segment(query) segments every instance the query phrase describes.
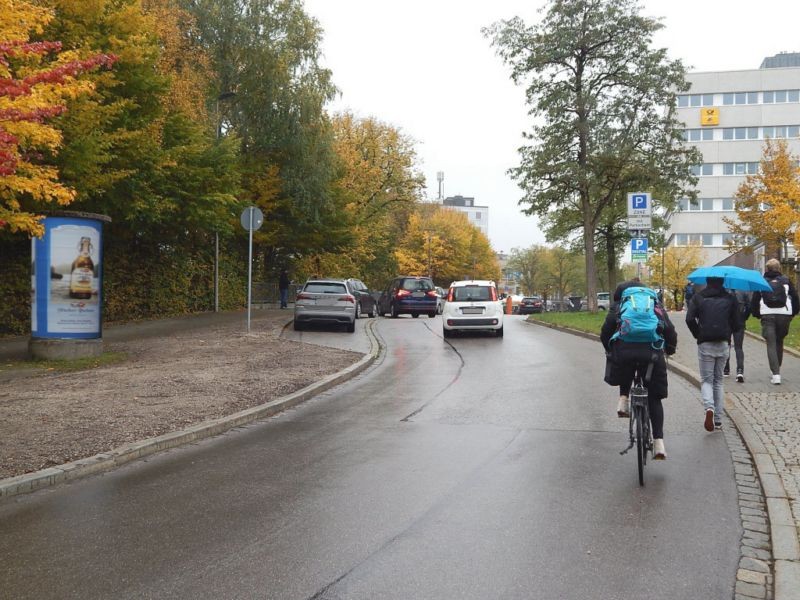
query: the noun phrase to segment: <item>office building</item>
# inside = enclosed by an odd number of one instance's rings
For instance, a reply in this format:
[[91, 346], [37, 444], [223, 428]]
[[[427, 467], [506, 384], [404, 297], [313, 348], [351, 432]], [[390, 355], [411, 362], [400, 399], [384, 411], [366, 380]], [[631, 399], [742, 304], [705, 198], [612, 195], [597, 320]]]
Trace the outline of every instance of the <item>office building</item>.
[[469, 222], [479, 228], [488, 239], [489, 233], [488, 226], [489, 214], [489, 210], [488, 206], [475, 205], [475, 199], [471, 197], [464, 197], [460, 195], [445, 198], [442, 202], [443, 206], [457, 210], [466, 214]]
[[[702, 154], [702, 164], [695, 166], [694, 171], [698, 177], [696, 205], [683, 200], [679, 209], [669, 215], [668, 244], [677, 246], [699, 244], [703, 246], [705, 265], [731, 261], [731, 253], [726, 245], [732, 235], [723, 218], [736, 219], [735, 198], [737, 190], [747, 175], [758, 173], [765, 138], [786, 139], [791, 154], [800, 156], [800, 53], [785, 53], [764, 59], [760, 69], [734, 71], [689, 73], [687, 78], [691, 85], [689, 92], [678, 96], [678, 117], [685, 125], [685, 140], [696, 146]], [[764, 248], [758, 248], [752, 255], [742, 256], [743, 265], [763, 269]]]

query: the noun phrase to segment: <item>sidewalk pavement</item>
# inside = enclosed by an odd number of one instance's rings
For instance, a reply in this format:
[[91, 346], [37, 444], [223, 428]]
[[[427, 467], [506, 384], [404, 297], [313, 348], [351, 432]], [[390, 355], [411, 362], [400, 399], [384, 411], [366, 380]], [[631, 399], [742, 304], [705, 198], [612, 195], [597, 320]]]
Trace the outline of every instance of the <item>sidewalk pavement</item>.
[[[785, 351], [781, 371], [782, 383], [778, 385], [771, 384], [765, 343], [760, 338], [746, 335], [744, 341], [744, 384], [735, 381], [736, 365], [733, 351], [730, 366], [733, 375], [725, 378], [726, 410], [737, 426], [754, 460], [766, 499], [772, 537], [772, 551], [775, 564], [775, 599], [780, 600], [800, 598], [800, 483], [800, 357]], [[685, 312], [671, 312], [670, 317], [678, 332], [678, 351], [669, 359], [689, 371], [690, 379], [699, 380], [697, 345], [685, 322]], [[698, 426], [702, 423], [703, 415], [702, 409], [698, 408], [697, 418]]]

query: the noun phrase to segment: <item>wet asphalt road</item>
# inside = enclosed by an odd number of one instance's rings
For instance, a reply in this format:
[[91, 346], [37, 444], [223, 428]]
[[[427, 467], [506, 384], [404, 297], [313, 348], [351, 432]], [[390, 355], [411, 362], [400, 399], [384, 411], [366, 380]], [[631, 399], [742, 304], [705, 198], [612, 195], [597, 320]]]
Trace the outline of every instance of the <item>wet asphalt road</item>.
[[[277, 417], [101, 475], [0, 503], [0, 598], [226, 598], [327, 599], [364, 598], [718, 599], [732, 597], [741, 533], [731, 459], [722, 435], [704, 433], [696, 390], [671, 375], [666, 424], [667, 462], [647, 465], [645, 489], [638, 486], [634, 454], [619, 456], [624, 445], [623, 422], [614, 416], [615, 391], [603, 383], [600, 344], [507, 318], [505, 339], [477, 336], [442, 340], [440, 319], [379, 319], [376, 330], [389, 347], [377, 365], [349, 383]], [[302, 332], [304, 342], [334, 334], [358, 344], [363, 333]]]

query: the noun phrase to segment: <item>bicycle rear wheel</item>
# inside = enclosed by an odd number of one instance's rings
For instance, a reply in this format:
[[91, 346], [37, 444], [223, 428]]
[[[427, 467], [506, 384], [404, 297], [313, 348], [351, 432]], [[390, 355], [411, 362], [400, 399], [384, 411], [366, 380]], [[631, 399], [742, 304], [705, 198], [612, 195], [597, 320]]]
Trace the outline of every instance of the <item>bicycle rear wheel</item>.
[[647, 445], [645, 440], [644, 409], [640, 406], [635, 407], [635, 424], [636, 446], [638, 473], [638, 477], [640, 486], [644, 486], [644, 467], [646, 463], [646, 459]]

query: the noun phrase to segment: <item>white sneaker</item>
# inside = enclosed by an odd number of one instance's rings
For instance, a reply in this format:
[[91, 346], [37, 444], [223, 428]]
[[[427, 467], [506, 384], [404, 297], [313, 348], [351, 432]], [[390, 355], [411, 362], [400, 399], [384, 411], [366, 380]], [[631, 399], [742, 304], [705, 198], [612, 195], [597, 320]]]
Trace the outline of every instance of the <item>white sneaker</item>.
[[629, 405], [629, 400], [627, 396], [620, 396], [617, 409], [617, 414], [619, 418], [630, 418]]
[[664, 440], [656, 438], [654, 441], [654, 460], [665, 460], [667, 456], [665, 451]]
[[781, 378], [780, 374], [773, 374], [771, 377], [771, 383], [777, 385], [781, 384]]

